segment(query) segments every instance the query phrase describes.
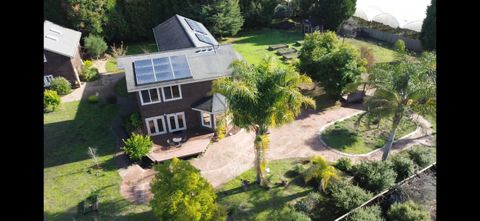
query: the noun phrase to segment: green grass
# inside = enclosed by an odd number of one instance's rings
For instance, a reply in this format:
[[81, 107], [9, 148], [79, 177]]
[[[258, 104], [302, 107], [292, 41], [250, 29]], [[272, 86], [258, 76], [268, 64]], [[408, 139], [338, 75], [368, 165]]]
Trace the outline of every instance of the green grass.
[[[268, 190], [253, 184], [249, 186], [247, 191], [243, 191], [241, 181], [243, 178], [253, 182], [256, 176], [254, 168], [249, 170], [227, 183], [217, 191], [218, 198], [218, 202], [223, 205], [228, 209], [237, 211], [234, 214], [234, 220], [268, 220], [269, 214], [276, 210], [280, 209], [289, 203], [293, 203], [314, 190], [311, 186], [303, 184], [303, 180], [294, 173], [293, 168], [302, 161], [298, 159], [286, 159], [268, 162], [267, 168], [271, 170], [267, 177], [271, 175], [271, 183], [279, 182], [281, 177], [284, 177], [290, 184], [285, 187], [281, 186], [275, 186]], [[327, 209], [321, 213], [324, 214], [325, 220], [333, 220], [338, 215]]]
[[[361, 49], [359, 48], [364, 47], [371, 48], [375, 58], [376, 63], [380, 63], [389, 62], [396, 60], [395, 55], [398, 53], [396, 52], [390, 48], [379, 45], [374, 42], [365, 41], [351, 38], [345, 38], [345, 43], [349, 43], [356, 48]], [[344, 40], [340, 36], [340, 41]]]
[[127, 91], [126, 83], [126, 79], [124, 76], [122, 79], [118, 81], [114, 88], [115, 92], [118, 96], [125, 97], [129, 95]]
[[105, 68], [107, 72], [112, 73], [118, 73], [123, 71], [117, 68], [117, 63], [115, 58], [110, 58], [112, 59], [109, 59], [105, 65]]
[[126, 44], [127, 48], [127, 52], [126, 55], [133, 55], [140, 54], [144, 54], [143, 48], [144, 49], [146, 49], [150, 52], [148, 53], [153, 53], [158, 52], [158, 49], [156, 44], [154, 43], [156, 42], [140, 42], [142, 43], [138, 43]]
[[[135, 205], [123, 199], [119, 192], [119, 186], [121, 179], [118, 173], [114, 157], [116, 150], [116, 143], [110, 128], [110, 124], [113, 118], [118, 112], [118, 106], [109, 104], [77, 102], [63, 103], [58, 111], [44, 115], [44, 220], [72, 220], [72, 216], [76, 214], [76, 205], [90, 194], [93, 189], [100, 189], [99, 208], [101, 220], [122, 220], [153, 220], [149, 207], [145, 205]], [[96, 147], [102, 169], [91, 169], [94, 163], [87, 154], [87, 147]]]
[[[357, 131], [354, 128], [354, 124], [360, 115], [355, 116], [340, 122], [337, 122], [327, 128], [322, 134], [323, 140], [331, 147], [347, 153], [360, 154], [367, 153], [378, 148], [383, 147], [388, 136], [392, 122], [390, 118], [381, 120], [379, 127], [377, 129], [377, 125], [372, 125], [368, 129], [366, 121], [364, 117]], [[403, 118], [397, 130], [395, 140], [415, 130], [417, 126], [413, 121], [407, 118]]]

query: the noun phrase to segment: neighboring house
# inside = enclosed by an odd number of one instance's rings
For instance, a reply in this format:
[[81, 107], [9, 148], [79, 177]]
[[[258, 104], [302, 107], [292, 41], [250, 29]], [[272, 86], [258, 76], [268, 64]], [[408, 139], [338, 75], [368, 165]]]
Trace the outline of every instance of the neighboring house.
[[82, 61], [79, 53], [81, 33], [77, 31], [59, 26], [49, 21], [44, 21], [44, 87], [48, 87], [51, 81], [54, 77], [61, 76], [67, 79], [72, 85], [74, 87], [79, 85], [80, 81], [78, 74], [81, 71]]
[[[223, 116], [228, 107], [225, 97], [219, 94], [210, 95], [212, 81], [223, 76], [230, 76], [232, 72], [230, 65], [232, 61], [243, 58], [233, 50], [232, 45], [218, 45], [211, 34], [199, 23], [192, 20], [197, 27], [202, 27], [207, 34], [199, 38], [195, 29], [188, 25], [184, 17], [176, 15], [154, 29], [161, 30], [165, 28], [175, 34], [175, 38], [169, 38], [165, 31], [155, 34], [160, 52], [155, 53], [127, 56], [117, 58], [119, 68], [125, 70], [127, 91], [135, 94], [145, 131], [150, 135], [155, 143], [162, 143], [172, 133], [180, 131], [186, 131], [213, 132], [215, 128], [218, 117]], [[207, 37], [212, 44], [198, 44]], [[184, 44], [189, 41], [191, 45]], [[188, 40], [177, 40], [187, 38]], [[164, 50], [168, 46], [169, 50]]]

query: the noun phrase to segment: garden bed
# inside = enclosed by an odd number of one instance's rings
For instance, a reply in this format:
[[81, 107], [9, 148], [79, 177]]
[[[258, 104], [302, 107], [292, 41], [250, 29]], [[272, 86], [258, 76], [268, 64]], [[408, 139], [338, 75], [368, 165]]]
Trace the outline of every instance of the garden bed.
[[[371, 124], [369, 128], [366, 122], [366, 117], [362, 119], [357, 131], [354, 125], [358, 119], [359, 114], [343, 121], [336, 122], [324, 130], [321, 135], [323, 140], [328, 146], [343, 152], [353, 154], [365, 154], [384, 146], [388, 137], [392, 123], [392, 119], [390, 118], [381, 120], [378, 124]], [[395, 140], [416, 130], [417, 126], [413, 120], [408, 118], [403, 118], [397, 130]]]

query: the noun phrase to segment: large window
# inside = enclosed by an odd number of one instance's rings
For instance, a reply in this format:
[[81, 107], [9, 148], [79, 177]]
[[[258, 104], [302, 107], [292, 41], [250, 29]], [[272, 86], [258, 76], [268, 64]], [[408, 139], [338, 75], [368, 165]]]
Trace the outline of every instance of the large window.
[[185, 116], [184, 112], [178, 112], [180, 113], [168, 114], [167, 116], [167, 120], [170, 133], [171, 132], [179, 131], [181, 130], [185, 130], [186, 128], [186, 123]]
[[202, 126], [209, 127], [207, 128], [212, 128], [212, 121], [211, 114], [207, 112], [202, 112], [204, 111], [200, 112], [201, 114], [201, 118]]
[[181, 89], [180, 85], [175, 85], [173, 86], [163, 87], [163, 97], [164, 101], [170, 101], [175, 100], [182, 99]]
[[143, 90], [138, 93], [140, 93], [141, 101], [142, 105], [144, 105], [156, 103], [161, 102], [160, 98], [160, 94], [158, 89], [156, 88], [153, 89]]
[[148, 131], [148, 134], [152, 136], [166, 133], [166, 129], [164, 120], [164, 116], [159, 116], [155, 117], [147, 118], [145, 119]]
[[53, 75], [44, 75], [44, 87], [46, 87], [50, 86], [50, 83], [53, 79]]

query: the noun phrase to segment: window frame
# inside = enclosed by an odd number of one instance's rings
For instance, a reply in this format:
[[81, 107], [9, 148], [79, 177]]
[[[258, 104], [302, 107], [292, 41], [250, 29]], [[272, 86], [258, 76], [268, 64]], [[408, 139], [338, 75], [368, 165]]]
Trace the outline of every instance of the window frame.
[[[157, 103], [161, 103], [162, 101], [162, 96], [160, 94], [159, 88], [149, 88], [151, 89], [146, 89], [138, 91], [138, 92], [140, 99], [142, 107], [143, 106]], [[142, 94], [142, 91], [147, 91], [149, 96], [150, 100], [152, 100], [152, 96], [151, 95], [150, 90], [156, 90], [158, 95], [158, 101], [151, 102], [153, 101], [148, 102], [144, 102]]]
[[[147, 128], [147, 132], [149, 136], [154, 136], [164, 134], [168, 133], [167, 132], [167, 128], [165, 122], [165, 117], [162, 115], [153, 117], [145, 118], [145, 124]], [[154, 126], [156, 133], [151, 133], [149, 125], [149, 121], [153, 121], [154, 125]], [[159, 131], [158, 123], [158, 119], [161, 119], [162, 121], [163, 131]]]
[[[44, 87], [49, 87], [51, 82], [53, 79], [54, 78], [52, 74], [48, 75], [44, 75]], [[48, 80], [49, 79], [51, 80]]]
[[[201, 120], [201, 124], [203, 127], [212, 128], [213, 128], [212, 121], [212, 114], [208, 112], [204, 111], [200, 111]], [[204, 116], [202, 115], [207, 114], [209, 115], [210, 123], [210, 125], [204, 124]]]
[[[166, 116], [166, 120], [168, 125], [168, 129], [170, 133], [173, 132], [185, 130], [187, 129], [187, 121], [185, 116], [185, 112], [178, 112], [176, 113], [167, 114]], [[178, 118], [179, 115], [182, 115], [184, 124], [182, 128], [179, 128]], [[175, 125], [176, 129], [172, 129], [170, 122], [170, 117], [172, 117], [173, 116], [175, 120]]]
[[[181, 100], [183, 98], [182, 94], [181, 85], [172, 85], [168, 86], [162, 87], [162, 98], [164, 102], [174, 101], [177, 100]], [[173, 86], [177, 86], [179, 91], [179, 97], [173, 98], [173, 92], [172, 87], [175, 87]], [[172, 98], [170, 99], [166, 99], [165, 96], [165, 89], [168, 88], [170, 89], [170, 93], [172, 94]]]

